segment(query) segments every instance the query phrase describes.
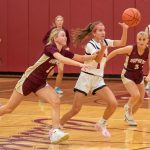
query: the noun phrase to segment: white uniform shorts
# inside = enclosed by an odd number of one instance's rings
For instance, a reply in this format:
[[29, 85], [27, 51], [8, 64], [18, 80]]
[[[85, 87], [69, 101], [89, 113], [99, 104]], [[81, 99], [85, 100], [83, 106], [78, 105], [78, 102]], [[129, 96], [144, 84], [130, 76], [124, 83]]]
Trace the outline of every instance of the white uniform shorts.
[[106, 85], [103, 78], [102, 77], [90, 74], [89, 73], [81, 72], [79, 77], [74, 88], [74, 91], [77, 91], [82, 93], [86, 95], [90, 92], [94, 95], [95, 93], [96, 95], [96, 91], [100, 89], [101, 89], [106, 86]]

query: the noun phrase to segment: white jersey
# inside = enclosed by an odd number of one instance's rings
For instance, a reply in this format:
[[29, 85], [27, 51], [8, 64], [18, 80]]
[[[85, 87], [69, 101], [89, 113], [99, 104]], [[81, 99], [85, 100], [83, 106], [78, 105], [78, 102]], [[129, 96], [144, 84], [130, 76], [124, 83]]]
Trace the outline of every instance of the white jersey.
[[[100, 63], [98, 63], [94, 60], [85, 61], [84, 63], [88, 65], [92, 66], [92, 68], [87, 68], [86, 71], [83, 71], [94, 75], [103, 77], [104, 73], [104, 69], [106, 61], [106, 58], [108, 54], [108, 49], [106, 49], [104, 53], [104, 55]], [[93, 38], [92, 40], [89, 41], [85, 47], [85, 51], [87, 55], [91, 55], [95, 53], [101, 49], [101, 44], [96, 42]], [[107, 39], [106, 39], [104, 41], [107, 46], [108, 44], [108, 47], [113, 47], [113, 40]]]

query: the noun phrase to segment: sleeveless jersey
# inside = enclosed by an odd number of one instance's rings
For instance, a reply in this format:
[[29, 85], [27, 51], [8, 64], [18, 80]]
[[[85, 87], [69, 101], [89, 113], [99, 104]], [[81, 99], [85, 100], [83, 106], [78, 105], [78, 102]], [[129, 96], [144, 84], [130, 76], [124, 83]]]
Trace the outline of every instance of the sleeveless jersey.
[[[100, 63], [98, 63], [94, 60], [85, 61], [84, 63], [89, 65], [93, 67], [91, 68], [86, 69], [86, 71], [83, 71], [89, 73], [89, 74], [93, 74], [94, 75], [103, 77], [104, 73], [104, 69], [106, 61], [106, 58], [108, 54], [108, 49], [106, 49], [104, 53], [104, 55]], [[85, 54], [87, 55], [91, 55], [95, 53], [101, 49], [101, 47], [100, 43], [97, 42], [93, 39], [89, 41], [85, 47]], [[104, 40], [104, 41], [106, 45], [110, 46], [108, 47], [113, 47], [113, 40], [107, 39]]]
[[147, 61], [149, 54], [149, 50], [148, 46], [144, 51], [143, 54], [139, 55], [137, 48], [137, 45], [135, 45], [134, 44], [133, 49], [130, 55], [126, 57], [126, 62], [125, 60], [124, 68], [122, 72], [122, 75], [129, 79], [133, 81], [137, 84], [138, 84], [142, 83], [143, 79], [143, 66], [146, 61]]
[[126, 62], [125, 60], [124, 66], [127, 71], [142, 71], [144, 63], [147, 61], [149, 53], [149, 49], [148, 47], [145, 49], [143, 54], [141, 55], [140, 56], [137, 49], [137, 45], [135, 45], [134, 44], [133, 49], [130, 55], [126, 57]]

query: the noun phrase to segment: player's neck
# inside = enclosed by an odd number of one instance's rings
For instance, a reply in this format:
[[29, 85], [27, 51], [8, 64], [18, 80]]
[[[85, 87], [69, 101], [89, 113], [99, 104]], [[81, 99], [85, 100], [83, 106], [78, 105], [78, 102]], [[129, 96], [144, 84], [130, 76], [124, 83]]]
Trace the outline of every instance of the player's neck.
[[61, 51], [61, 50], [63, 46], [57, 43], [56, 42], [56, 46], [59, 51]]
[[96, 41], [98, 44], [100, 41], [100, 40], [96, 38], [93, 38], [95, 42]]

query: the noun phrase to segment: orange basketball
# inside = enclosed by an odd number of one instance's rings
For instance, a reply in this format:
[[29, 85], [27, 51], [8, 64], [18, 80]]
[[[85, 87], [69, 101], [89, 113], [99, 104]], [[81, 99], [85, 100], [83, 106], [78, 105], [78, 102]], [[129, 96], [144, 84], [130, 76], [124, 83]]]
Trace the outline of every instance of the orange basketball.
[[125, 10], [124, 11], [122, 15], [122, 18], [123, 22], [129, 26], [130, 27], [132, 27], [138, 25], [141, 19], [141, 15], [139, 11], [140, 10], [138, 10], [135, 8], [129, 8]]

